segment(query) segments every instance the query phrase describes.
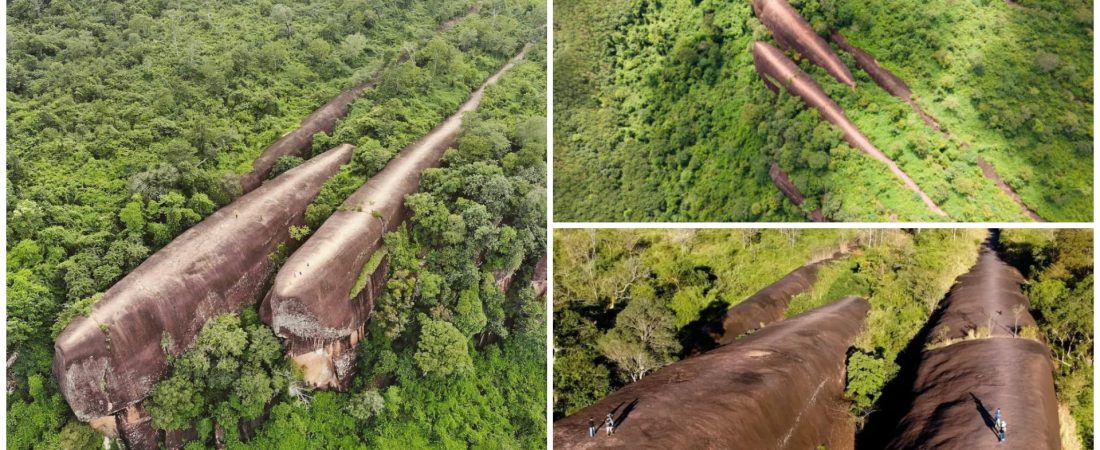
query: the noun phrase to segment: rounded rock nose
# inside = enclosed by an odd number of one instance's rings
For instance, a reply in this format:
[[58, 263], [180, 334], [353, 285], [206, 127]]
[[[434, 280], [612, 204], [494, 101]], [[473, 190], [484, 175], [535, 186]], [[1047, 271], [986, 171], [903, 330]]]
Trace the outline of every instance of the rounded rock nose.
[[61, 393], [79, 420], [86, 421], [109, 414], [110, 404], [108, 389], [103, 383], [107, 374], [110, 370], [110, 355], [103, 332], [99, 328], [92, 320], [78, 316], [64, 329], [55, 342], [54, 349], [53, 372]]
[[279, 304], [288, 301], [292, 301], [302, 296], [303, 292], [301, 280], [303, 276], [284, 267], [277, 275], [267, 296], [267, 301], [273, 309], [278, 309]]
[[755, 41], [752, 50], [754, 54], [759, 53], [778, 52], [778, 49], [764, 41]]

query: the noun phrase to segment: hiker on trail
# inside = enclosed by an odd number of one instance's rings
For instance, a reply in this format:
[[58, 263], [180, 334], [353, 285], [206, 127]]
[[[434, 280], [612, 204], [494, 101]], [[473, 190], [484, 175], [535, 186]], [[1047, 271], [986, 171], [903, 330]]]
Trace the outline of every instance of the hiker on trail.
[[608, 414], [605, 420], [606, 428], [606, 434], [609, 436], [614, 434], [614, 420], [611, 413]]
[[591, 438], [595, 437], [597, 429], [596, 425], [593, 419], [589, 417], [588, 422], [588, 427], [589, 437]]

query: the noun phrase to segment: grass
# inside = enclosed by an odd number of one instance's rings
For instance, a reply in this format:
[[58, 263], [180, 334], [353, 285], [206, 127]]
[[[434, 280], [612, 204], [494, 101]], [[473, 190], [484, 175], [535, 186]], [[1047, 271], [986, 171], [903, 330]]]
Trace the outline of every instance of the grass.
[[372, 275], [378, 267], [386, 254], [385, 250], [380, 249], [375, 252], [363, 267], [354, 284], [350, 294], [349, 299], [355, 299], [366, 285]]

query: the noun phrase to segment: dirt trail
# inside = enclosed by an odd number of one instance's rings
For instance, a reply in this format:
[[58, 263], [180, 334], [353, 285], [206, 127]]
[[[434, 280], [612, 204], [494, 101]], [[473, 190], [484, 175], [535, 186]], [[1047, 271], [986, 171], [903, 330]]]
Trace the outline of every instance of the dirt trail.
[[932, 199], [892, 160], [873, 145], [865, 135], [846, 116], [843, 111], [808, 74], [803, 71], [781, 51], [764, 42], [755, 42], [753, 49], [753, 57], [756, 68], [767, 86], [774, 91], [778, 91], [777, 85], [781, 85], [789, 92], [803, 99], [806, 103], [819, 111], [823, 119], [840, 128], [846, 141], [855, 148], [859, 149], [873, 158], [887, 165], [890, 171], [910, 189], [917, 194], [928, 208], [937, 214], [946, 217], [946, 213], [936, 205]]
[[[899, 420], [894, 437], [886, 447], [892, 449], [942, 448], [993, 449], [1056, 449], [1060, 447], [1057, 404], [1048, 347], [1040, 341], [1016, 337], [1018, 329], [1036, 324], [1027, 309], [1029, 305], [1020, 288], [1023, 278], [1017, 271], [1000, 260], [993, 248], [996, 239], [994, 234], [982, 247], [978, 262], [968, 273], [960, 277], [931, 323], [931, 331], [926, 338], [926, 344], [939, 344], [936, 348], [921, 353], [905, 414]], [[999, 443], [993, 431], [991, 417], [999, 407], [1008, 425], [1007, 442]], [[945, 339], [963, 339], [969, 330], [985, 328], [992, 337], [962, 340], [946, 345]]]
[[[801, 206], [804, 202], [804, 198], [796, 186], [790, 180], [787, 173], [782, 170], [777, 163], [773, 163], [769, 171], [769, 175], [779, 190], [793, 203], [797, 206]], [[825, 222], [827, 221], [820, 208], [816, 208], [808, 214], [808, 218], [814, 222]]]
[[[843, 399], [846, 353], [865, 320], [869, 306], [863, 298], [849, 297], [770, 326], [742, 340], [667, 366], [588, 407], [554, 423], [554, 447], [562, 449], [613, 448], [784, 449], [812, 449], [822, 444], [830, 448], [851, 448], [854, 426], [847, 412], [847, 402]], [[606, 436], [602, 426], [594, 439], [587, 436], [588, 418], [600, 424], [609, 412], [614, 416], [617, 426], [614, 436]]]
[[354, 362], [354, 347], [373, 308], [373, 296], [352, 296], [352, 290], [364, 266], [381, 246], [383, 235], [401, 225], [406, 218], [405, 197], [417, 191], [421, 174], [425, 169], [437, 166], [445, 150], [450, 147], [458, 136], [464, 115], [479, 106], [486, 87], [493, 84], [524, 57], [531, 45], [527, 44], [519, 53], [485, 81], [456, 112], [433, 130], [404, 149], [380, 171], [350, 196], [298, 250], [286, 260], [261, 308], [261, 316], [286, 343], [291, 356], [305, 371], [305, 379], [315, 386], [342, 387], [350, 377]]
[[[334, 130], [337, 122], [348, 114], [352, 104], [363, 92], [376, 86], [385, 68], [402, 64], [410, 58], [410, 53], [404, 51], [397, 60], [389, 63], [367, 80], [341, 92], [301, 121], [299, 127], [282, 136], [269, 146], [254, 160], [251, 171], [241, 176], [240, 185], [242, 193], [248, 193], [261, 185], [267, 178], [276, 162], [281, 158], [287, 156], [305, 156], [312, 147], [314, 135], [321, 132], [330, 133]], [[474, 5], [467, 14], [450, 19], [438, 28], [437, 33], [444, 33], [466, 18], [480, 10], [480, 5]]]

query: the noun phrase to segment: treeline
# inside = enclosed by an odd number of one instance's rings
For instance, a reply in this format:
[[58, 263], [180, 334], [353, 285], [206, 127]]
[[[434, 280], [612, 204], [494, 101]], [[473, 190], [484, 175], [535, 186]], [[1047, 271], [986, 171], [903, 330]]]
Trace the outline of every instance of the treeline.
[[[851, 412], [861, 428], [871, 414], [884, 408], [879, 402], [888, 383], [897, 377], [905, 360], [902, 356], [944, 298], [958, 276], [968, 271], [977, 260], [979, 245], [986, 235], [986, 230], [968, 229], [918, 229], [914, 230], [886, 230], [880, 232], [881, 242], [839, 262], [820, 274], [815, 292], [821, 291], [865, 296], [871, 304], [866, 326], [855, 342], [854, 350], [848, 357], [846, 391], [852, 403]], [[794, 301], [791, 309], [808, 308]], [[812, 298], [802, 300], [812, 302]]]
[[[342, 141], [359, 145], [357, 156], [341, 179], [352, 190], [408, 143], [449, 115], [489, 73], [542, 33], [546, 4], [530, 1], [482, 1], [480, 12], [467, 16], [474, 2], [398, 1], [355, 3], [321, 1], [298, 5], [256, 2], [228, 5], [215, 2], [107, 2], [15, 2], [9, 5], [9, 43], [8, 264], [9, 408], [8, 435], [11, 448], [82, 448], [95, 434], [74, 419], [57, 393], [50, 367], [53, 340], [72, 316], [85, 310], [98, 295], [153, 252], [236, 196], [237, 179], [264, 147], [342, 89], [379, 73], [380, 85], [359, 100], [331, 138], [318, 135], [318, 150]], [[483, 196], [457, 202], [505, 204], [507, 212], [477, 217], [496, 234], [481, 235], [481, 244], [502, 234], [515, 236], [500, 252], [530, 263], [540, 252], [545, 219], [532, 198], [545, 195], [542, 163], [546, 136], [514, 121], [536, 122], [544, 113], [544, 81], [530, 69], [542, 56], [536, 51], [518, 74], [511, 74], [489, 92], [484, 108], [503, 111], [468, 123], [503, 133], [481, 163], [502, 168]], [[295, 382], [282, 360], [252, 364], [238, 353], [271, 332], [247, 313], [219, 330], [223, 335], [248, 336], [239, 346], [217, 349], [222, 355], [191, 353], [176, 362], [177, 375], [156, 404], [173, 406], [154, 413], [163, 424], [198, 415], [231, 425], [233, 418], [253, 418]], [[533, 369], [527, 349], [507, 340], [502, 351], [488, 350], [471, 357], [471, 366], [498, 376], [501, 357], [523, 378]], [[218, 380], [188, 375], [189, 359], [239, 361]], [[339, 204], [342, 193], [328, 187], [317, 203]], [[432, 38], [443, 21], [464, 19], [446, 34]], [[311, 223], [318, 224], [332, 211], [311, 207]], [[404, 65], [388, 65], [404, 52], [413, 55]], [[531, 270], [524, 268], [514, 285], [525, 286]], [[533, 317], [508, 326], [531, 328]], [[290, 160], [279, 164], [283, 172], [301, 161]], [[497, 302], [517, 309], [525, 302]], [[540, 371], [524, 387], [544, 379]], [[491, 383], [469, 375], [467, 383]], [[309, 415], [296, 403], [293, 414]], [[230, 395], [239, 389], [251, 399]], [[439, 241], [420, 243], [426, 250]]]
[[[820, 206], [831, 221], [928, 220], [934, 218], [921, 202], [877, 162], [848, 147], [836, 131], [796, 98], [767, 91], [752, 67], [750, 43], [772, 36], [754, 16], [749, 3], [702, 2], [569, 2], [556, 9], [555, 129], [560, 136], [554, 164], [562, 185], [554, 207], [563, 220], [805, 220], [806, 213]], [[1091, 213], [1091, 167], [1079, 161], [1090, 159], [1091, 129], [1080, 125], [1092, 112], [1090, 53], [1084, 4], [1069, 7], [1075, 14], [1052, 14], [1038, 6], [1023, 11], [999, 1], [943, 2], [918, 8], [906, 1], [872, 5], [851, 1], [800, 0], [791, 2], [826, 39], [831, 30], [840, 30], [856, 45], [865, 48], [913, 87], [917, 102], [936, 117], [951, 135], [934, 132], [908, 104], [878, 88], [847, 54], [839, 52], [858, 80], [855, 92], [826, 76], [823, 70], [804, 61], [799, 65], [819, 82], [875, 145], [898, 163], [955, 220], [1024, 220], [1024, 211], [982, 174], [976, 163], [978, 155], [991, 162], [1030, 207], [1049, 220], [1082, 219]], [[785, 199], [767, 175], [773, 161], [781, 166], [808, 200], [800, 209]], [[1011, 31], [989, 38], [994, 23]]]
[[[1060, 420], [1073, 419], [1083, 448], [1092, 448], [1094, 440], [1093, 405], [1093, 358], [1094, 350], [1093, 327], [1093, 283], [1094, 265], [1093, 234], [1091, 230], [1062, 229], [1058, 230], [1035, 230], [1015, 229], [1002, 232], [1001, 237], [1006, 258], [1024, 273], [1028, 281], [1025, 290], [1031, 303], [1032, 310], [1045, 340], [1051, 348], [1055, 369], [1055, 381], [1061, 409], [1068, 409], [1069, 417], [1065, 416], [1066, 411], [1060, 411]], [[1063, 422], [1063, 430], [1068, 429]]]

